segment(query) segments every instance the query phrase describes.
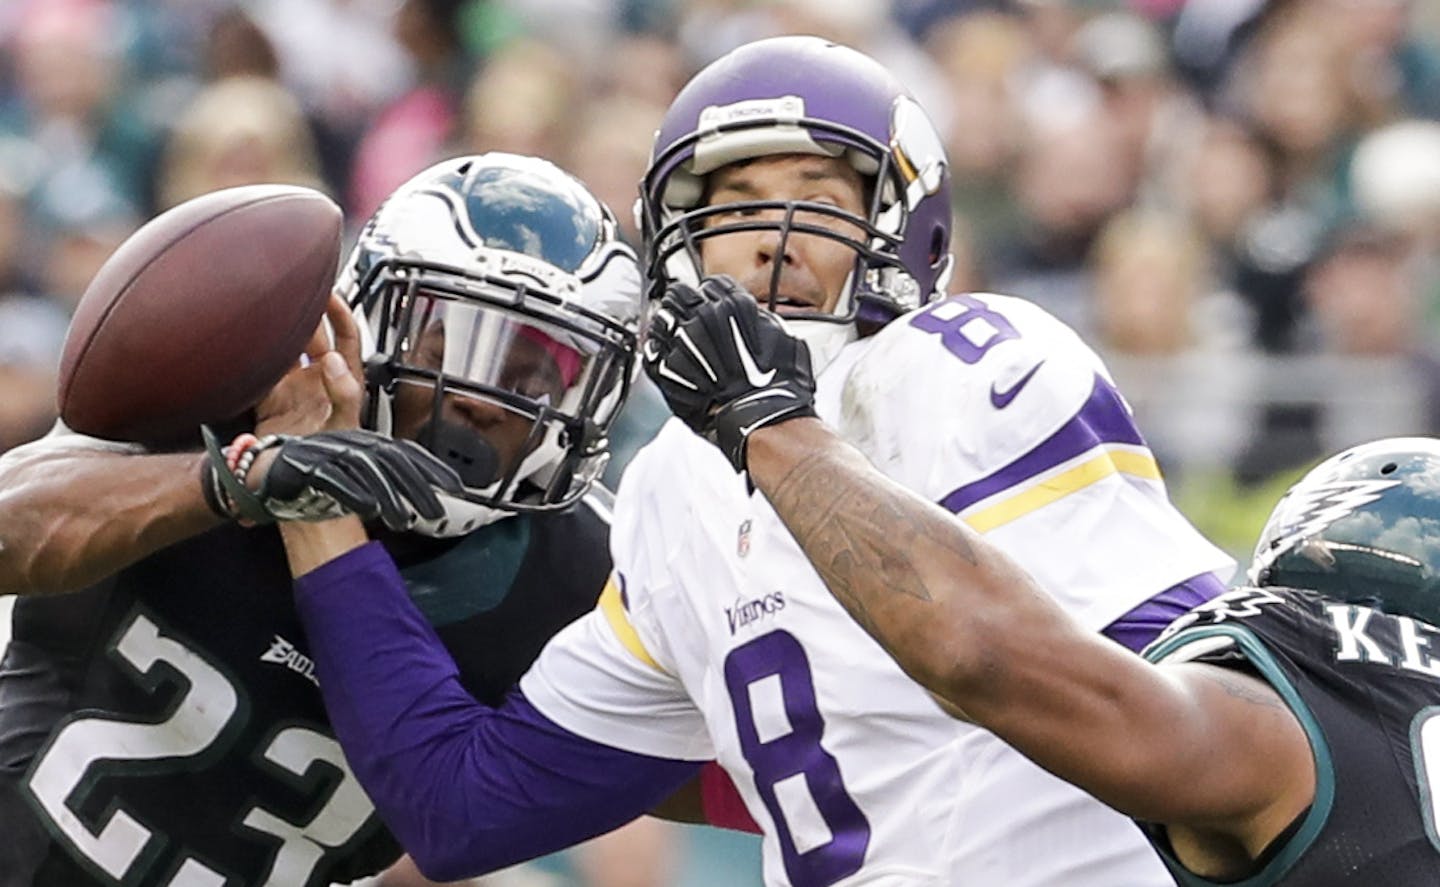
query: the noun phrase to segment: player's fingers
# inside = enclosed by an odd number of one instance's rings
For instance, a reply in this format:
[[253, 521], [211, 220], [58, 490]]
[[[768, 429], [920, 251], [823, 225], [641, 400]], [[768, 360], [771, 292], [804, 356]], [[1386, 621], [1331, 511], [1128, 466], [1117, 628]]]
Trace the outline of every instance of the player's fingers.
[[[338, 467], [342, 469], [358, 484], [364, 487], [374, 499], [378, 506], [379, 517], [390, 528], [396, 530], [407, 530], [412, 521], [412, 513], [402, 492], [403, 484], [402, 477], [396, 473], [393, 466], [382, 463], [383, 448], [365, 452], [352, 450]], [[439, 511], [438, 500], [435, 504], [435, 511]]]
[[339, 351], [331, 350], [322, 355], [320, 363], [325, 391], [331, 402], [331, 415], [324, 425], [327, 430], [349, 429], [358, 428], [364, 393], [364, 387], [349, 363]]
[[380, 516], [385, 508], [376, 490], [356, 477], [350, 467], [337, 461], [318, 465], [308, 478], [313, 488], [328, 495], [348, 510], [367, 520]]
[[413, 441], [401, 439], [395, 441], [405, 452], [407, 457], [424, 476], [429, 484], [452, 494], [460, 494], [464, 488], [463, 481], [453, 468]]
[[410, 459], [403, 449], [386, 447], [374, 452], [375, 461], [379, 463], [385, 473], [387, 479], [396, 489], [400, 498], [416, 513], [423, 518], [433, 520], [444, 516], [444, 508], [421, 467]]
[[[327, 351], [331, 349], [331, 337], [326, 315], [322, 317], [318, 322], [304, 348], [304, 355], [312, 362], [317, 360]], [[329, 300], [334, 301], [336, 297], [332, 294]], [[327, 316], [330, 311], [327, 304]]]
[[337, 293], [333, 293], [326, 309], [326, 317], [330, 324], [333, 340], [333, 350], [339, 352], [349, 365], [352, 373], [356, 378], [363, 378], [361, 350], [361, 339], [358, 324], [353, 313], [343, 298]]

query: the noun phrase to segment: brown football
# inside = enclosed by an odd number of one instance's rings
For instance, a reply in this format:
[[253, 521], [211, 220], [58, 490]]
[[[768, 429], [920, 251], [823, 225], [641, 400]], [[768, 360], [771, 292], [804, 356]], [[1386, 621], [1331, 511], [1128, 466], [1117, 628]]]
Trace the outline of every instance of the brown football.
[[58, 394], [60, 417], [73, 430], [107, 439], [153, 443], [196, 438], [198, 424], [233, 419], [254, 406], [297, 360], [322, 315], [338, 268], [343, 224], [341, 210], [328, 197], [314, 190], [295, 186], [255, 185], [216, 191], [180, 204], [148, 222], [118, 248], [93, 279], [74, 313], [63, 349]]

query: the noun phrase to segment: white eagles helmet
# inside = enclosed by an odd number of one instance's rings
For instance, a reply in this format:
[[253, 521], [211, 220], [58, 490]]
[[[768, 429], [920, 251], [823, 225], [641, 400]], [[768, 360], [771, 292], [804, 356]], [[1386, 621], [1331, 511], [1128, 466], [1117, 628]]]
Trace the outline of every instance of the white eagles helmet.
[[[453, 158], [426, 169], [392, 194], [366, 224], [337, 284], [360, 322], [366, 369], [365, 428], [414, 439], [457, 470], [465, 486], [460, 497], [445, 496], [447, 517], [415, 528], [435, 537], [460, 535], [511, 513], [560, 510], [577, 501], [608, 461], [608, 431], [634, 379], [636, 342], [641, 312], [641, 282], [635, 253], [621, 241], [614, 215], [577, 180], [545, 160], [501, 153]], [[456, 417], [483, 411], [504, 417], [519, 455], [507, 466], [495, 442]], [[528, 424], [516, 435], [517, 417]]]

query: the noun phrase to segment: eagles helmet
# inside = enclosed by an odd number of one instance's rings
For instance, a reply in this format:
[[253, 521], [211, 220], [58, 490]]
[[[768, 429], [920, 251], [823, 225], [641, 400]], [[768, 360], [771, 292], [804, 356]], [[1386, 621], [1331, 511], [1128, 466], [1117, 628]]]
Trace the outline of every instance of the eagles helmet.
[[1425, 438], [1393, 438], [1360, 445], [1328, 459], [1308, 473], [1281, 498], [1261, 534], [1249, 574], [1251, 584], [1309, 589], [1338, 600], [1369, 605], [1388, 613], [1409, 616], [1440, 626], [1440, 479], [1440, 440]]
[[452, 158], [423, 171], [391, 195], [363, 228], [338, 284], [359, 319], [365, 360], [367, 429], [414, 439], [457, 470], [465, 484], [461, 498], [446, 497], [446, 518], [416, 528], [436, 536], [460, 535], [509, 513], [560, 510], [575, 502], [601, 472], [608, 458], [608, 431], [633, 382], [641, 299], [638, 260], [620, 239], [615, 216], [578, 181], [545, 160], [500, 153]]
[[[652, 300], [660, 297], [669, 279], [694, 283], [700, 275], [699, 242], [738, 231], [779, 229], [782, 240], [797, 231], [840, 241], [855, 251], [855, 263], [835, 311], [786, 314], [785, 322], [810, 344], [817, 371], [854, 335], [857, 320], [877, 326], [944, 293], [951, 270], [949, 172], [941, 138], [917, 102], [883, 66], [858, 51], [815, 37], [793, 36], [758, 40], [728, 53], [698, 73], [680, 92], [661, 121], [637, 206]], [[803, 201], [746, 201], [706, 209], [706, 176], [729, 163], [790, 152], [846, 158], [867, 184], [868, 216], [862, 219], [827, 204]], [[847, 234], [815, 221], [839, 218], [857, 233]], [[778, 264], [769, 293], [754, 294], [775, 309]]]

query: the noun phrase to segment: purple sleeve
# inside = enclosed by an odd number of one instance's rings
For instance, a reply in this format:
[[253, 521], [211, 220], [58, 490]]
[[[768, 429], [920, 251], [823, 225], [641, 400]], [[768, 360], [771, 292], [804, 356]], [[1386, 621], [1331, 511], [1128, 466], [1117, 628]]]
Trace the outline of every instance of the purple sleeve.
[[381, 546], [373, 542], [329, 562], [296, 581], [296, 598], [332, 724], [352, 769], [387, 825], [429, 878], [445, 881], [478, 875], [564, 848], [621, 825], [654, 806], [697, 773], [701, 764], [640, 755], [583, 739], [547, 720], [515, 690], [498, 709], [481, 705], [460, 686], [456, 667], [433, 630], [411, 602], [396, 566]]
[[1192, 609], [1225, 592], [1226, 584], [1212, 573], [1204, 573], [1176, 585], [1148, 599], [1104, 628], [1101, 633], [1135, 652], [1140, 651], [1152, 641], [1172, 622]]

